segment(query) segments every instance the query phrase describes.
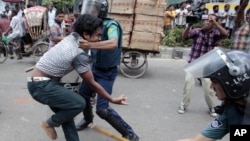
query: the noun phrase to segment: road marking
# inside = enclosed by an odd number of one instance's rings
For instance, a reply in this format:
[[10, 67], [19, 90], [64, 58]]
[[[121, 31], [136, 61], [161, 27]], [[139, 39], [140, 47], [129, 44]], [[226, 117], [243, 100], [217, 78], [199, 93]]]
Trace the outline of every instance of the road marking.
[[27, 97], [29, 98], [25, 97], [27, 98], [18, 98], [14, 100], [14, 103], [18, 104], [22, 104], [33, 103], [34, 102], [33, 98]]

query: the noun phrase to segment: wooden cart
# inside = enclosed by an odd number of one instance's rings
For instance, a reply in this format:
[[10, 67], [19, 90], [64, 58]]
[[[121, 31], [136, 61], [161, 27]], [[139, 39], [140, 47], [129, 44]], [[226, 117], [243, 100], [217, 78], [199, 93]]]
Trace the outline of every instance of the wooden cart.
[[121, 58], [120, 69], [121, 73], [125, 76], [131, 78], [138, 78], [144, 75], [147, 71], [148, 65], [147, 57], [149, 53], [159, 53], [159, 47], [161, 39], [162, 39], [164, 22], [163, 20], [164, 10], [166, 6], [166, 0], [125, 0], [127, 1], [121, 0], [109, 0], [109, 16], [117, 20], [121, 24], [123, 31], [123, 45]]

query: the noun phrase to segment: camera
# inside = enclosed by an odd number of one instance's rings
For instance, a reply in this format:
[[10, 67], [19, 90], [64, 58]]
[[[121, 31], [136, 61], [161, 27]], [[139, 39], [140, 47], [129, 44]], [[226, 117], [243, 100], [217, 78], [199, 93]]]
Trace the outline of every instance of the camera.
[[186, 23], [191, 24], [197, 23], [199, 20], [200, 19], [196, 16], [186, 16]]

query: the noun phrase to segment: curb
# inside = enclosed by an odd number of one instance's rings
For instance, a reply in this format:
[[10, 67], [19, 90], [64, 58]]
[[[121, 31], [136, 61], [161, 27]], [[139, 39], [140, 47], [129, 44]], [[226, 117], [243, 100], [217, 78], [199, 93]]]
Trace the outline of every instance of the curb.
[[149, 58], [156, 58], [171, 59], [185, 59], [187, 58], [191, 48], [183, 47], [173, 47], [163, 46], [158, 47], [160, 48], [160, 53], [151, 53], [149, 54]]

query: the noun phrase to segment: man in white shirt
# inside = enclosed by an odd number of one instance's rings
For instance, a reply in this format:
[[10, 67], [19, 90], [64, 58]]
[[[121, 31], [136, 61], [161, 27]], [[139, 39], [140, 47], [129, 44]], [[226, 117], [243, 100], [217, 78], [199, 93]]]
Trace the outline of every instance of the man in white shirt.
[[185, 10], [186, 4], [185, 2], [184, 2], [180, 4], [180, 8], [176, 10], [176, 20], [175, 18], [176, 26], [179, 27], [185, 27], [186, 23], [186, 17], [188, 12], [186, 8]]
[[227, 23], [229, 22], [229, 16], [230, 12], [229, 14], [230, 5], [228, 4], [227, 3], [224, 7], [224, 11], [222, 12], [220, 16], [222, 21], [221, 22], [222, 26], [227, 29], [228, 29]]
[[[7, 30], [5, 34], [8, 35], [7, 37], [9, 41], [9, 43], [14, 47], [14, 51], [15, 50], [18, 57], [18, 59], [22, 59], [22, 57], [20, 53], [20, 37], [22, 36], [22, 32], [23, 30], [21, 25], [21, 21], [19, 17], [17, 16], [17, 12], [16, 10], [12, 10], [12, 20], [11, 20], [9, 29]], [[14, 40], [17, 40], [15, 43]], [[14, 58], [12, 57], [11, 57], [12, 59]], [[7, 34], [10, 33], [9, 35]]]
[[48, 21], [49, 27], [53, 26], [55, 18], [56, 10], [55, 11], [53, 3], [49, 3], [48, 8]]

